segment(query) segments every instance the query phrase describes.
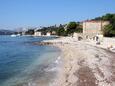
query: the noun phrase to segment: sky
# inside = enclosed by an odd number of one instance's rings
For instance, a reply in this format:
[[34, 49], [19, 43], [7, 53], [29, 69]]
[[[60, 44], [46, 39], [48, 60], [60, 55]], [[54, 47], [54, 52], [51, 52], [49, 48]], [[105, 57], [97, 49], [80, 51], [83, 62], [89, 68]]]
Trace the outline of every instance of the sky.
[[0, 29], [14, 29], [20, 27], [31, 27], [48, 26], [58, 24], [63, 24], [67, 23], [71, 21], [81, 21], [93, 18], [104, 15], [104, 14], [109, 13], [115, 13], [115, 0], [0, 0]]

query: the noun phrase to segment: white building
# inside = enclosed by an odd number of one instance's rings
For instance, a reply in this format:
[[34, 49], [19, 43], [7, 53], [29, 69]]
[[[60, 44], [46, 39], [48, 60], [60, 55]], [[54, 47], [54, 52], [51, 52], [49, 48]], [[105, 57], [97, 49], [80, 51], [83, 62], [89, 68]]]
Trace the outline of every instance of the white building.
[[47, 31], [46, 36], [50, 36], [51, 34], [52, 33], [48, 32]]
[[41, 32], [36, 31], [34, 34], [34, 36], [41, 36]]

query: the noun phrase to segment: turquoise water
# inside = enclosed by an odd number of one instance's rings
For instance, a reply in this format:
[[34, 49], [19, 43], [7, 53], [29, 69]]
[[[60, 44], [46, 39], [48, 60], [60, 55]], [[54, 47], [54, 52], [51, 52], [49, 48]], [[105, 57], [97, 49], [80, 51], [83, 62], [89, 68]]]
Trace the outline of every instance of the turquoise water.
[[56, 60], [60, 53], [59, 49], [56, 48], [52, 46], [42, 46], [34, 45], [31, 43], [38, 41], [40, 41], [48, 39], [54, 39], [50, 37], [36, 37], [26, 36], [16, 37], [4, 36], [0, 36], [0, 86], [40, 86], [45, 85], [43, 86], [48, 86], [48, 83], [52, 81], [53, 77], [52, 75], [54, 74], [55, 76], [55, 71], [48, 71], [49, 69], [54, 67], [54, 61]]

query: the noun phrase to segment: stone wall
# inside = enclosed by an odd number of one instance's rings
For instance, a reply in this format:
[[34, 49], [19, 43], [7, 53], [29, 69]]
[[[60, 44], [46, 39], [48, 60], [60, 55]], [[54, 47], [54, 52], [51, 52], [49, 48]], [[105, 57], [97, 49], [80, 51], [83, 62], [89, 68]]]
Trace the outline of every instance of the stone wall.
[[115, 46], [115, 38], [104, 37], [103, 39], [103, 43], [102, 41], [103, 45], [109, 46], [107, 47], [111, 46]]

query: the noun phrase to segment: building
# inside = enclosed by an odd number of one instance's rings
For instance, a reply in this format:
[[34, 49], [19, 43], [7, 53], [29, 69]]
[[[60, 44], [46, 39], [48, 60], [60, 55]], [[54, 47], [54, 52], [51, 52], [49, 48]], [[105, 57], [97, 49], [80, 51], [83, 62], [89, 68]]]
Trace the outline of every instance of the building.
[[83, 33], [86, 39], [96, 39], [93, 37], [96, 37], [98, 35], [102, 35], [102, 30], [104, 27], [104, 26], [109, 24], [109, 21], [84, 21], [83, 24]]
[[48, 32], [47, 31], [46, 36], [50, 36], [51, 34], [52, 33]]
[[51, 34], [52, 35], [56, 35], [56, 31], [52, 31]]
[[34, 36], [41, 36], [41, 32], [36, 31], [34, 34]]

